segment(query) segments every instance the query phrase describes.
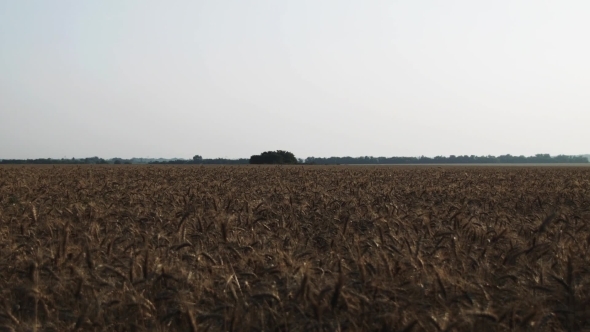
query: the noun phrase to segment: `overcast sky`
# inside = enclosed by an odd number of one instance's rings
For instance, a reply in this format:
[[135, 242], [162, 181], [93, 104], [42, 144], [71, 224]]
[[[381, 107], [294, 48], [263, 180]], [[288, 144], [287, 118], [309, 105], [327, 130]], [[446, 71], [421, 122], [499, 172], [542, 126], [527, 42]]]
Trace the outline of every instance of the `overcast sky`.
[[566, 154], [590, 153], [590, 1], [495, 0], [491, 1], [415, 0], [357, 1], [345, 0], [191, 1], [104, 0], [98, 1], [0, 0], [0, 158], [143, 157], [246, 157], [268, 150], [290, 150], [298, 157], [319, 156], [411, 156], [561, 153]]

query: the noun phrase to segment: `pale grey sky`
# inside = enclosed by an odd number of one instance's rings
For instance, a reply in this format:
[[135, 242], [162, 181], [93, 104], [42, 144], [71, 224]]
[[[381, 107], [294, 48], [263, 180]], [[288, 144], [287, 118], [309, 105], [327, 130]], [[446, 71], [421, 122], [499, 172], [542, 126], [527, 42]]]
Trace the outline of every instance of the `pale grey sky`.
[[363, 0], [182, 1], [114, 0], [88, 1], [0, 0], [0, 158], [79, 157], [192, 157], [195, 153], [208, 157], [248, 157], [266, 150], [285, 149], [299, 156], [428, 156], [458, 154], [590, 154], [590, 1], [496, 0], [492, 1], [414, 0], [367, 1]]

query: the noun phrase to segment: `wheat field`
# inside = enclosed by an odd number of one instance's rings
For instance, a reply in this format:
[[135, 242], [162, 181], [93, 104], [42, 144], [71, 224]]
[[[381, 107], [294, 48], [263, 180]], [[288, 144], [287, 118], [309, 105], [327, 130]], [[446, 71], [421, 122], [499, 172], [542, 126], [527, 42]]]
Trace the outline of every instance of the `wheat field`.
[[197, 166], [123, 166], [0, 166], [0, 331], [474, 331], [574, 331], [590, 329], [590, 168], [496, 167]]

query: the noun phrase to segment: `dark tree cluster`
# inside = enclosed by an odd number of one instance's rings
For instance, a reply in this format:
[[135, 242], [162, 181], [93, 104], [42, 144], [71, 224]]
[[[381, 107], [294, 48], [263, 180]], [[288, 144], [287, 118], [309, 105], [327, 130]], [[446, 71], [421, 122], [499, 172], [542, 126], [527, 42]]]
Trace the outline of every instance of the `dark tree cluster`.
[[250, 160], [250, 164], [297, 164], [298, 162], [296, 158], [293, 153], [286, 151], [280, 150], [275, 151], [266, 151], [259, 155], [255, 155], [251, 156]]

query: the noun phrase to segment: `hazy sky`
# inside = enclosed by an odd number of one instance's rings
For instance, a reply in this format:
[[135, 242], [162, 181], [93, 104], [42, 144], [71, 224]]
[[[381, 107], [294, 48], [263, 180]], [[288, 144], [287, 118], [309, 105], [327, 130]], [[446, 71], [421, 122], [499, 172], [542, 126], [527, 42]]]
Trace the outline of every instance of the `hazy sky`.
[[104, 0], [98, 1], [0, 0], [0, 158], [79, 157], [193, 157], [246, 157], [268, 150], [285, 149], [299, 156], [428, 156], [458, 154], [590, 154], [590, 1], [496, 0], [492, 1], [412, 0], [345, 0], [191, 1]]

